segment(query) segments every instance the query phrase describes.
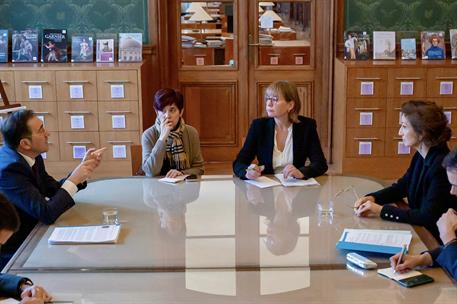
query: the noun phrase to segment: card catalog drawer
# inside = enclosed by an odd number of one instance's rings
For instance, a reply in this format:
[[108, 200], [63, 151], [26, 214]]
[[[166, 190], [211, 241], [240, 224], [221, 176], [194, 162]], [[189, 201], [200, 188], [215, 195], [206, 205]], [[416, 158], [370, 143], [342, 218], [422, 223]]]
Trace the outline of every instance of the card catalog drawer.
[[99, 123], [100, 131], [111, 131], [116, 130], [120, 131], [135, 130], [139, 130], [139, 123], [138, 102], [134, 101], [128, 102], [98, 102]]
[[356, 128], [348, 128], [346, 135], [346, 157], [373, 157], [384, 156], [384, 145], [385, 129], [383, 128], [364, 129]]
[[128, 71], [130, 70], [123, 71], [117, 70], [119, 71], [97, 71], [97, 78], [98, 100], [111, 100], [115, 101], [130, 100], [138, 100], [138, 88], [137, 71]]
[[437, 98], [433, 100], [438, 104], [438, 105], [443, 107], [443, 110], [448, 119], [450, 126], [450, 127], [455, 129], [457, 126], [457, 103], [455, 99], [449, 98]]
[[60, 156], [62, 161], [78, 160], [82, 160], [84, 152], [91, 148], [99, 148], [99, 132], [59, 132], [60, 148]]
[[98, 131], [98, 122], [97, 103], [77, 102], [59, 102], [58, 105], [59, 127], [59, 131]]
[[[0, 72], [0, 80], [2, 83], [9, 101], [12, 102], [16, 101], [16, 97], [14, 87], [14, 77], [13, 72], [8, 72], [4, 71], [6, 72]], [[0, 97], [0, 102], [2, 99], [0, 95]]]
[[422, 98], [426, 96], [426, 73], [425, 69], [417, 68], [401, 68], [397, 69], [393, 69], [389, 70], [388, 77], [388, 93], [389, 97], [397, 97]]
[[386, 128], [386, 138], [385, 155], [391, 157], [405, 157], [409, 158], [414, 154], [416, 150], [414, 148], [405, 146], [403, 143], [401, 136], [398, 135], [399, 128]]
[[60, 152], [59, 137], [59, 133], [57, 132], [50, 132], [50, 135], [48, 139], [49, 147], [49, 149], [47, 153], [42, 153], [42, 156], [45, 161], [59, 161], [60, 159]]
[[387, 97], [387, 73], [386, 69], [376, 68], [367, 68], [363, 69], [348, 69], [347, 90], [347, 96], [350, 97], [377, 98]]
[[347, 127], [353, 127], [372, 128], [385, 127], [386, 108], [384, 100], [374, 99], [362, 100], [364, 99], [348, 99], [347, 108]]
[[449, 97], [453, 98], [457, 97], [457, 69], [432, 68], [428, 70], [427, 77], [427, 88], [429, 98], [438, 97]]
[[28, 71], [15, 71], [15, 79], [16, 101], [56, 101], [55, 86], [55, 75], [54, 71], [32, 70]]
[[27, 109], [33, 110], [37, 117], [43, 121], [45, 129], [48, 131], [58, 131], [58, 117], [57, 102], [21, 102], [21, 105], [26, 106]]
[[406, 99], [403, 99], [396, 98], [394, 99], [388, 99], [387, 102], [386, 124], [386, 127], [395, 128], [397, 128], [397, 131], [400, 126], [400, 111], [402, 104], [411, 99], [404, 98]]
[[103, 160], [131, 160], [130, 149], [131, 145], [140, 145], [140, 133], [137, 131], [125, 131], [121, 132], [100, 132], [100, 143], [102, 147], [108, 147], [103, 156]]
[[96, 74], [92, 71], [75, 71], [57, 71], [56, 74], [57, 98], [58, 101], [97, 101], [97, 91]]

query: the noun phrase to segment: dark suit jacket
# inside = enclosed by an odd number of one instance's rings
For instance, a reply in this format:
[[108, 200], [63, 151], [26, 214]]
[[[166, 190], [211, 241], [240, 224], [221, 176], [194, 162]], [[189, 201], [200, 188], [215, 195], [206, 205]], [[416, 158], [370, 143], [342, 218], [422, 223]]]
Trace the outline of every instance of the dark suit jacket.
[[[16, 150], [4, 145], [0, 150], [0, 191], [16, 208], [19, 214], [21, 222], [20, 230], [12, 236], [8, 242], [1, 247], [3, 257], [9, 253], [13, 253], [21, 244], [36, 224], [39, 221], [45, 224], [51, 224], [64, 212], [74, 205], [74, 201], [67, 191], [61, 188], [64, 180], [59, 182], [47, 174], [42, 157], [38, 156], [35, 163], [38, 167], [38, 175], [36, 178], [28, 163]], [[86, 187], [83, 185], [78, 185], [78, 189]]]
[[[322, 175], [326, 172], [328, 168], [326, 160], [322, 150], [316, 128], [316, 121], [310, 118], [299, 116], [299, 122], [293, 124], [292, 134], [293, 142], [293, 165], [303, 173], [305, 179]], [[256, 157], [260, 165], [266, 166], [262, 174], [273, 174], [272, 160], [274, 145], [274, 140], [275, 122], [273, 118], [260, 118], [253, 121], [248, 132], [245, 143], [233, 163], [233, 170], [236, 176], [245, 179], [246, 169]], [[310, 162], [310, 166], [305, 166], [305, 162], [309, 158]]]
[[16, 298], [20, 297], [20, 285], [25, 281], [30, 281], [27, 279], [19, 276], [8, 274], [0, 274], [0, 296], [7, 297], [12, 297]]
[[[391, 186], [374, 193], [368, 194], [374, 196], [378, 204], [384, 205], [381, 212], [381, 218], [386, 220], [409, 223], [415, 225], [425, 226], [439, 241], [439, 233], [436, 224], [441, 215], [445, 212], [453, 205], [456, 198], [450, 194], [451, 185], [448, 181], [446, 171], [441, 164], [443, 159], [449, 151], [448, 146], [446, 144], [430, 148], [425, 160], [417, 151], [415, 154], [405, 175]], [[389, 204], [400, 201], [407, 196], [409, 209], [401, 209]]]
[[453, 279], [457, 281], [457, 242], [454, 242], [444, 247], [439, 247], [434, 250], [430, 251], [430, 253], [434, 262], [434, 266], [438, 265], [444, 268], [453, 278]]

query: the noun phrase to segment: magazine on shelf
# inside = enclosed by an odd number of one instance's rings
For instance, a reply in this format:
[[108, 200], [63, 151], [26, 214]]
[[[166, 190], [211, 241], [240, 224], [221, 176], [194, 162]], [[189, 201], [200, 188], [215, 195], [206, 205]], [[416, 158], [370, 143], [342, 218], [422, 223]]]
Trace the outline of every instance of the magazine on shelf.
[[404, 60], [415, 60], [416, 58], [416, 39], [414, 38], [405, 38], [400, 40], [401, 48], [401, 59]]
[[27, 30], [14, 30], [12, 33], [12, 62], [38, 62], [38, 31], [35, 29], [29, 29]]
[[94, 40], [93, 36], [87, 35], [72, 35], [72, 46], [71, 50], [72, 50], [71, 62], [93, 62], [93, 58]]
[[95, 61], [102, 63], [107, 63], [114, 62], [114, 39], [97, 39], [97, 43], [96, 56], [97, 60]]
[[60, 63], [67, 62], [67, 30], [63, 29], [43, 29], [42, 42], [41, 62], [50, 63]]
[[373, 59], [392, 60], [396, 60], [396, 49], [395, 32], [391, 31], [373, 31]]
[[453, 59], [457, 59], [457, 29], [451, 29], [450, 32], [450, 38], [451, 54], [451, 58]]
[[366, 60], [370, 58], [369, 52], [370, 40], [370, 36], [365, 32], [352, 31], [344, 32], [344, 59], [349, 60]]
[[2, 29], [0, 29], [0, 63], [4, 63], [8, 62], [8, 30]]
[[142, 33], [119, 33], [119, 43], [118, 62], [142, 62]]
[[442, 60], [446, 58], [445, 45], [445, 36], [444, 31], [422, 31], [421, 34], [422, 59], [429, 60]]

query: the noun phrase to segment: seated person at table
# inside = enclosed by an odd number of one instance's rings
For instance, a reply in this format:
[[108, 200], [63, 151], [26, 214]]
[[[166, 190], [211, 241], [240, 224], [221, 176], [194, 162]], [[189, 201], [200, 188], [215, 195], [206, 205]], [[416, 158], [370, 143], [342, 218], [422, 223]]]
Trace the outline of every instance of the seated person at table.
[[[236, 176], [242, 179], [255, 179], [264, 174], [282, 173], [287, 178], [306, 179], [324, 174], [328, 167], [320, 143], [316, 128], [316, 123], [313, 119], [299, 115], [301, 104], [295, 84], [287, 81], [275, 81], [266, 90], [264, 99], [268, 117], [256, 119], [251, 124], [244, 144], [233, 163], [233, 170]], [[259, 164], [251, 164], [256, 157]], [[311, 164], [305, 164], [308, 158]], [[260, 170], [263, 165], [265, 170]]]
[[182, 94], [172, 89], [167, 88], [158, 90], [154, 97], [154, 107], [157, 117], [154, 125], [145, 131], [142, 136], [142, 168], [147, 176], [155, 176], [162, 175], [173, 178], [181, 175], [190, 174], [201, 175], [204, 173], [203, 164], [203, 158], [201, 153], [199, 136], [197, 130], [191, 126], [186, 124], [182, 117], [184, 109], [184, 102]]
[[[401, 263], [397, 265], [399, 254], [395, 255], [391, 258], [392, 267], [399, 272], [405, 272], [417, 266], [442, 266], [457, 282], [457, 213], [454, 209], [450, 208], [447, 212], [443, 214], [437, 222], [440, 238], [444, 246], [425, 252], [420, 255], [408, 256], [404, 256]], [[450, 194], [457, 196], [457, 148], [456, 148], [449, 153], [443, 161], [443, 165], [447, 172], [448, 179], [451, 184]], [[457, 208], [457, 204], [454, 204], [454, 208]]]
[[86, 181], [90, 175], [98, 166], [101, 160], [102, 149], [96, 151], [89, 149], [81, 162], [67, 177], [58, 182], [46, 172], [44, 162], [41, 154], [48, 151], [49, 147], [48, 141], [49, 133], [44, 127], [42, 121], [30, 110], [21, 110], [11, 114], [3, 123], [1, 129], [5, 144], [0, 150], [0, 191], [17, 208], [22, 224], [20, 230], [2, 248], [1, 255], [3, 265], [21, 244], [39, 220], [45, 224], [52, 224], [63, 213], [74, 205], [74, 201], [72, 197], [77, 191], [86, 187]]
[[[401, 106], [401, 125], [398, 133], [404, 144], [417, 150], [412, 159], [409, 167], [403, 177], [391, 186], [367, 195], [354, 202], [355, 212], [358, 216], [379, 216], [385, 220], [408, 223], [410, 224], [424, 226], [438, 239], [439, 235], [435, 224], [439, 217], [452, 205], [453, 199], [449, 192], [451, 188], [446, 176], [446, 171], [441, 165], [444, 158], [449, 151], [447, 144], [451, 134], [447, 119], [442, 109], [433, 102], [421, 101], [408, 101]], [[401, 201], [406, 197], [410, 208], [404, 209], [397, 208], [393, 203]]]
[[[21, 303], [42, 303], [50, 301], [52, 299], [43, 288], [38, 286], [34, 285], [30, 279], [14, 275], [4, 273], [0, 275], [0, 297], [8, 297], [21, 298]], [[2, 245], [19, 229], [20, 223], [19, 217], [14, 207], [8, 202], [4, 196], [0, 194], [0, 244]]]

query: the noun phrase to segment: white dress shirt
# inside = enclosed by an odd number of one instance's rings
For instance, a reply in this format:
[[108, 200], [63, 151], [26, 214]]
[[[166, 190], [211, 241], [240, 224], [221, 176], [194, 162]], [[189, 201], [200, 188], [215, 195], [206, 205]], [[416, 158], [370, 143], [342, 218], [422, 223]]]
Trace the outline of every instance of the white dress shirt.
[[292, 125], [288, 127], [288, 132], [283, 151], [279, 151], [277, 144], [277, 133], [276, 128], [274, 134], [274, 144], [272, 162], [273, 168], [275, 173], [281, 173], [284, 167], [289, 164], [293, 164], [293, 146], [292, 129]]

